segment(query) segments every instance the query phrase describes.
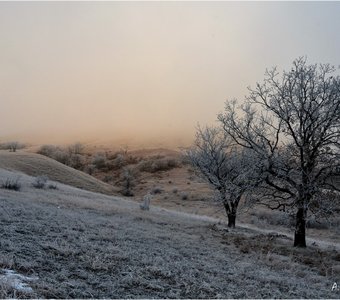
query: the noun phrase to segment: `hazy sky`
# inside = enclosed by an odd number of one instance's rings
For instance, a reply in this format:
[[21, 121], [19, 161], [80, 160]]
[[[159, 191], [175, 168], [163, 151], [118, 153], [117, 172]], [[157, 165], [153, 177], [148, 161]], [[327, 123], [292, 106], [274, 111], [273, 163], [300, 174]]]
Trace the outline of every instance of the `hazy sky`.
[[150, 141], [157, 145], [174, 143], [185, 144], [193, 138], [196, 124], [214, 123], [218, 112], [222, 111], [227, 98], [243, 98], [249, 85], [262, 80], [265, 68], [276, 65], [287, 68], [296, 57], [306, 54], [310, 62], [328, 62], [338, 66], [340, 62], [340, 2], [0, 2], [0, 141], [11, 138], [44, 143], [93, 140], [122, 140], [137, 143], [144, 141], [143, 147]]

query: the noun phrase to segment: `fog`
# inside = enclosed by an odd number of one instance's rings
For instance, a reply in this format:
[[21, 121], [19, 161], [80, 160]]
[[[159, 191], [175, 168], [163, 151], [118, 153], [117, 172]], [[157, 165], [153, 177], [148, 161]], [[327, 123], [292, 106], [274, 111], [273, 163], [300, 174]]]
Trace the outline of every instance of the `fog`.
[[138, 146], [176, 147], [191, 144], [197, 124], [214, 124], [217, 113], [223, 110], [224, 102], [228, 97], [242, 99], [247, 92], [247, 87], [261, 81], [266, 68], [277, 65], [286, 69], [297, 56], [307, 55], [309, 62], [329, 62], [339, 66], [340, 41], [337, 37], [340, 26], [340, 3], [300, 2], [133, 2], [0, 2], [0, 140], [17, 139], [30, 143], [105, 142]]

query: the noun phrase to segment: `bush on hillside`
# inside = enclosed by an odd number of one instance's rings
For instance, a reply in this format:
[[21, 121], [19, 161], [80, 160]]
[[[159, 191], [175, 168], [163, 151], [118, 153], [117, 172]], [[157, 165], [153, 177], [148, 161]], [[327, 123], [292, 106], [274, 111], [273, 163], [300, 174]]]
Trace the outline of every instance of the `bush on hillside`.
[[84, 150], [84, 146], [80, 143], [75, 143], [71, 145], [69, 145], [66, 149], [68, 153], [69, 151], [70, 156], [73, 155], [82, 155]]
[[81, 170], [83, 170], [85, 163], [85, 159], [83, 155], [79, 154], [71, 154], [69, 157], [69, 166], [76, 169]]
[[82, 155], [83, 147], [81, 144], [77, 143], [68, 147], [65, 149], [57, 146], [51, 145], [45, 145], [41, 146], [37, 153], [46, 156], [55, 160], [61, 163], [69, 166], [76, 169], [80, 170], [84, 169], [85, 161], [85, 157]]
[[32, 182], [32, 186], [38, 189], [43, 189], [45, 186], [48, 180], [48, 177], [44, 175], [36, 177], [33, 183]]
[[106, 168], [107, 166], [107, 159], [105, 154], [103, 153], [96, 153], [92, 159], [92, 163], [97, 169], [102, 170]]
[[92, 175], [94, 173], [95, 169], [95, 165], [91, 164], [89, 164], [84, 167], [84, 172], [85, 172], [90, 175]]
[[37, 153], [48, 157], [53, 158], [57, 150], [60, 150], [60, 148], [56, 146], [52, 145], [44, 145], [40, 147], [40, 148], [37, 152]]
[[139, 176], [139, 173], [137, 169], [130, 167], [126, 167], [122, 170], [120, 182], [122, 188], [121, 193], [125, 196], [131, 197], [134, 196], [133, 190], [137, 184], [137, 180]]
[[138, 165], [138, 169], [143, 172], [156, 173], [154, 172], [166, 171], [170, 170], [179, 166], [179, 164], [177, 160], [170, 158], [151, 158], [147, 160], [142, 160]]
[[10, 190], [19, 191], [21, 188], [21, 183], [20, 183], [18, 178], [16, 179], [11, 178], [7, 178], [6, 181], [1, 184], [1, 188]]

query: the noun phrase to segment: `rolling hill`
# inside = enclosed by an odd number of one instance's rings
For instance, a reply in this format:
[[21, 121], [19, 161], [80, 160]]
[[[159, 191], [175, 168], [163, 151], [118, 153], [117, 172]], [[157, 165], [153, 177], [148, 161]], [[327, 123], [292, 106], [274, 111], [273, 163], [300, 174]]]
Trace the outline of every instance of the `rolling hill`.
[[9, 170], [18, 171], [31, 176], [35, 176], [46, 175], [50, 180], [55, 181], [82, 189], [94, 192], [112, 195], [116, 192], [116, 188], [97, 179], [83, 172], [74, 169], [47, 157], [38, 154], [21, 151], [16, 152], [0, 151], [0, 168]]

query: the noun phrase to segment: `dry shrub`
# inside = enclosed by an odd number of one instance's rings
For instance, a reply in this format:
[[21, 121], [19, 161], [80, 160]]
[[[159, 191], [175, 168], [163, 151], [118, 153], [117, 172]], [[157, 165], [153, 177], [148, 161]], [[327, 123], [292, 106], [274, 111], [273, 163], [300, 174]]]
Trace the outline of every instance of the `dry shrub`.
[[33, 183], [32, 182], [32, 186], [38, 189], [42, 189], [46, 187], [45, 186], [48, 180], [48, 177], [44, 175], [36, 177]]
[[118, 170], [126, 166], [131, 165], [137, 164], [140, 160], [140, 158], [128, 154], [127, 151], [119, 151], [112, 154], [108, 153], [106, 153], [107, 163], [107, 170]]
[[66, 149], [71, 155], [74, 154], [79, 155], [83, 154], [84, 148], [84, 146], [80, 143], [75, 143], [71, 145], [66, 148]]
[[163, 191], [164, 190], [160, 187], [155, 187], [151, 190], [151, 194], [161, 194]]
[[107, 166], [107, 159], [105, 154], [103, 153], [96, 153], [92, 159], [92, 163], [97, 169], [102, 170], [106, 168]]
[[288, 214], [283, 212], [278, 211], [266, 210], [258, 210], [252, 213], [252, 223], [254, 224], [258, 223], [262, 224], [264, 222], [268, 224], [278, 226], [276, 225], [288, 227], [293, 226], [295, 225], [294, 216]]
[[44, 145], [40, 147], [40, 148], [37, 152], [37, 153], [45, 156], [50, 157], [52, 158], [54, 154], [59, 148], [57, 146], [51, 145]]
[[83, 147], [81, 144], [77, 143], [64, 148], [63, 148], [53, 145], [45, 145], [41, 146], [37, 153], [46, 156], [55, 160], [61, 163], [80, 170], [84, 168], [85, 162], [85, 158], [83, 154]]
[[134, 196], [133, 190], [137, 184], [138, 176], [139, 178], [139, 173], [137, 169], [130, 167], [125, 167], [122, 171], [120, 180], [120, 184], [122, 188], [121, 193], [125, 196], [130, 197]]
[[83, 155], [79, 154], [70, 154], [69, 159], [69, 166], [76, 169], [80, 170], [84, 168], [85, 163], [85, 159]]
[[52, 183], [48, 185], [48, 189], [55, 190], [59, 189], [57, 188], [59, 187], [55, 184], [52, 184]]
[[142, 160], [138, 165], [139, 170], [143, 172], [156, 173], [154, 172], [166, 171], [170, 170], [179, 166], [179, 164], [177, 160], [170, 158], [151, 158], [147, 160]]
[[92, 175], [94, 172], [96, 167], [94, 166], [96, 165], [90, 164], [88, 165], [86, 165], [84, 169], [84, 172], [89, 173], [87, 174]]
[[53, 159], [57, 160], [57, 161], [67, 165], [69, 164], [69, 155], [67, 151], [57, 146], [53, 145], [44, 145], [40, 147], [40, 148], [37, 152], [37, 153], [48, 157]]
[[54, 154], [52, 158], [59, 162], [63, 164], [68, 165], [70, 164], [70, 160], [69, 155], [68, 153], [61, 149], [57, 149], [57, 150]]
[[18, 178], [16, 179], [11, 178], [7, 178], [6, 181], [1, 184], [1, 188], [10, 190], [19, 191], [21, 188], [21, 183], [20, 183]]
[[[294, 215], [283, 212], [277, 211], [258, 210], [251, 214], [251, 223], [258, 225], [268, 224], [276, 226], [293, 227], [295, 226], [295, 220]], [[335, 216], [331, 217], [320, 217], [318, 220], [314, 215], [310, 215], [307, 219], [306, 224], [306, 228], [324, 230], [328, 229], [332, 226], [336, 227], [340, 223], [340, 219]]]
[[181, 194], [181, 199], [184, 200], [188, 200], [189, 196], [188, 193], [184, 192]]
[[109, 175], [105, 175], [103, 179], [104, 182], [108, 183], [113, 181], [113, 176]]

